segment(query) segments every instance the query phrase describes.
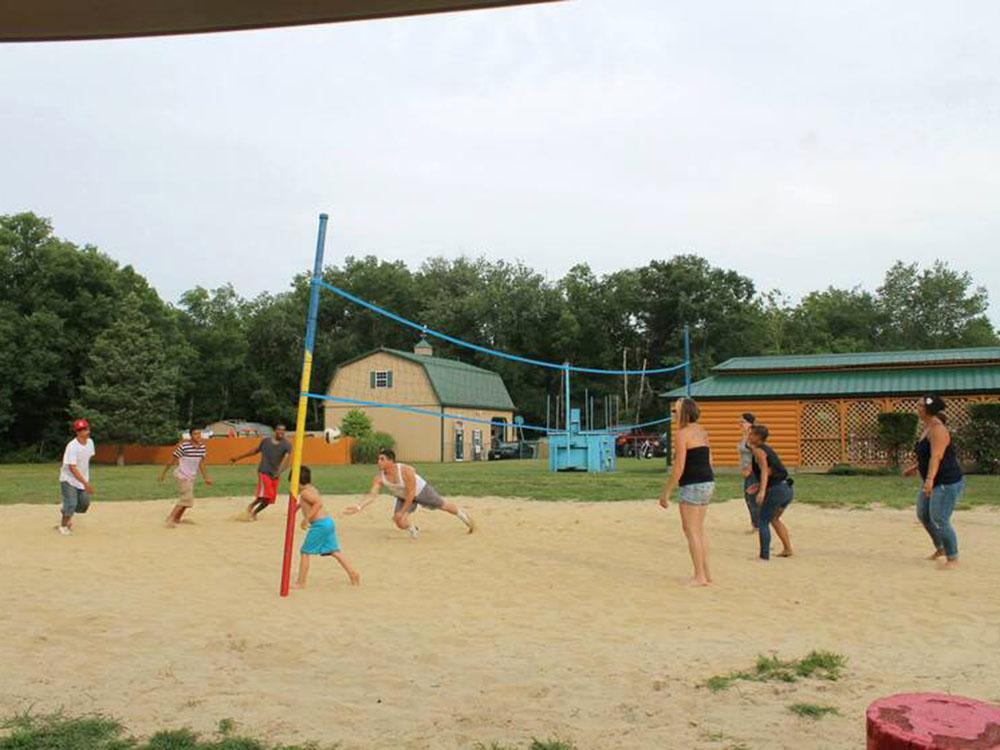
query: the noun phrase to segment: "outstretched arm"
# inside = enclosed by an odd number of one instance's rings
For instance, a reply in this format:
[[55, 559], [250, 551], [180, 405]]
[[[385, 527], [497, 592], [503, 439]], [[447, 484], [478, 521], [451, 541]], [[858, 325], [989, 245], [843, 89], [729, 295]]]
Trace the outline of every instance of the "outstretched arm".
[[372, 503], [377, 498], [382, 486], [381, 474], [377, 474], [373, 480], [372, 484], [369, 491], [364, 499], [356, 505], [350, 506], [344, 510], [346, 515], [352, 515], [358, 513]]
[[233, 464], [243, 459], [260, 452], [261, 448], [259, 443], [256, 447], [246, 452], [234, 457], [230, 458], [230, 464]]

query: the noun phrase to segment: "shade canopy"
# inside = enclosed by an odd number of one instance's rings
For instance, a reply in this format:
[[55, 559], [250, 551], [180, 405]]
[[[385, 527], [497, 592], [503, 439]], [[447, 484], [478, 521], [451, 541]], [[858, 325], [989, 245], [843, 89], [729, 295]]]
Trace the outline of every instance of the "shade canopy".
[[76, 40], [182, 34], [339, 22], [547, 2], [554, 0], [0, 0], [0, 42]]

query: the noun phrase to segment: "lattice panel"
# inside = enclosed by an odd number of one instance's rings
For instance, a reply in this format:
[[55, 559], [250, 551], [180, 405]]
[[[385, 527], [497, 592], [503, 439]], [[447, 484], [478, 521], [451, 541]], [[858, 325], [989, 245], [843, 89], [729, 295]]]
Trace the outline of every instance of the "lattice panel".
[[800, 422], [801, 444], [802, 455], [801, 460], [803, 466], [829, 466], [841, 462], [841, 420], [839, 403], [832, 401], [813, 401], [802, 403]]
[[841, 444], [840, 439], [814, 439], [803, 439], [801, 447], [801, 461], [803, 466], [812, 467], [827, 467], [841, 462]]
[[852, 463], [865, 464], [879, 463], [885, 460], [886, 456], [879, 446], [878, 437], [878, 415], [881, 410], [880, 402], [873, 400], [849, 401], [846, 406], [846, 442], [848, 461]]
[[836, 439], [839, 444], [840, 434], [840, 414], [837, 402], [831, 401], [811, 401], [802, 404], [800, 423], [801, 434], [804, 439]]

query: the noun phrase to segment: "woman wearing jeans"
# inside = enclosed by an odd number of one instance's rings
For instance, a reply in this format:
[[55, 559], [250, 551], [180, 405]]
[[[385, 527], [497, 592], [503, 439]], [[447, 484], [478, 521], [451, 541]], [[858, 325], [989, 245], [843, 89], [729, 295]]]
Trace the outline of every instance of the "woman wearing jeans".
[[694, 576], [689, 583], [694, 586], [708, 586], [712, 581], [708, 563], [708, 545], [704, 533], [704, 519], [715, 488], [713, 471], [711, 465], [709, 438], [707, 430], [697, 422], [701, 412], [695, 401], [685, 397], [679, 404], [679, 427], [676, 438], [675, 458], [672, 475], [662, 490], [659, 500], [660, 507], [667, 508], [671, 494], [675, 486], [679, 486], [679, 511], [694, 569]]
[[769, 436], [769, 429], [763, 424], [754, 424], [749, 433], [749, 444], [752, 450], [752, 461], [751, 468], [756, 484], [746, 491], [756, 493], [756, 503], [759, 509], [758, 513], [759, 559], [770, 560], [771, 526], [784, 546], [778, 557], [791, 557], [793, 553], [788, 530], [781, 518], [784, 512], [793, 499], [792, 481], [778, 455], [766, 442]]
[[933, 560], [946, 556], [945, 569], [958, 567], [958, 545], [957, 536], [950, 519], [965, 485], [964, 477], [955, 452], [950, 433], [944, 423], [945, 402], [940, 396], [929, 395], [921, 398], [918, 407], [918, 414], [925, 428], [915, 447], [916, 463], [903, 471], [904, 476], [911, 476], [918, 471], [924, 483], [918, 493], [916, 502], [917, 516], [927, 531], [936, 550], [928, 559]]

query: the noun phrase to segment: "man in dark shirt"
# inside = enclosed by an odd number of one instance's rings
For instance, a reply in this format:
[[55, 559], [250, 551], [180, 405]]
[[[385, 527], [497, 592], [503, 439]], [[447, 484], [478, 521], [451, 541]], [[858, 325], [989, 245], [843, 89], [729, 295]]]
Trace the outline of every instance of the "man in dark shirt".
[[259, 512], [276, 501], [280, 475], [287, 466], [292, 450], [292, 445], [285, 438], [286, 426], [279, 424], [274, 429], [273, 437], [262, 439], [256, 448], [230, 459], [231, 464], [255, 454], [260, 454], [258, 469], [258, 480], [254, 499], [246, 508], [246, 520], [255, 521]]

